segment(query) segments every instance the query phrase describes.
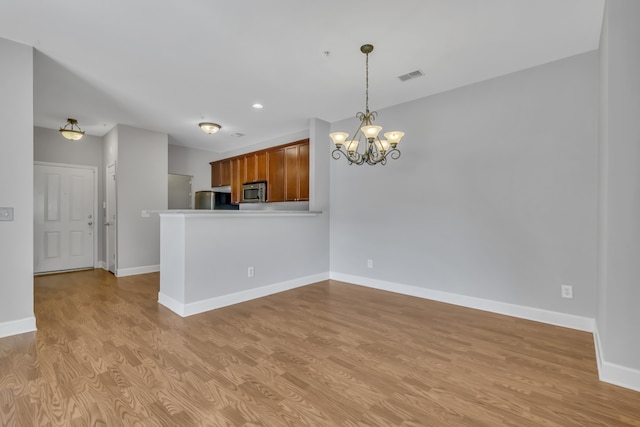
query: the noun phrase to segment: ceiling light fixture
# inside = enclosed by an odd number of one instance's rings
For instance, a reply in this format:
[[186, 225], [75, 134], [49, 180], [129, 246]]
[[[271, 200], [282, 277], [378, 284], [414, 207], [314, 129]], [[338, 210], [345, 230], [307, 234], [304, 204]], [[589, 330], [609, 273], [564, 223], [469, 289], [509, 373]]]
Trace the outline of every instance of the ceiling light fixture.
[[255, 103], [251, 106], [255, 109], [262, 109], [265, 107], [261, 104], [259, 103]]
[[59, 130], [63, 137], [69, 140], [75, 141], [80, 140], [84, 136], [85, 132], [81, 130], [81, 129], [77, 124], [77, 120], [72, 118], [68, 118], [66, 124], [61, 128]]
[[222, 128], [219, 124], [208, 122], [202, 122], [198, 124], [202, 131], [208, 134], [213, 134], [217, 132]]
[[[366, 44], [360, 47], [360, 51], [366, 55], [366, 96], [365, 113], [359, 112], [355, 115], [361, 122], [352, 139], [347, 141], [349, 134], [344, 132], [334, 132], [329, 135], [336, 147], [332, 153], [332, 157], [337, 160], [344, 154], [349, 164], [361, 165], [365, 163], [372, 165], [380, 164], [385, 165], [387, 161], [387, 157], [394, 159], [398, 159], [401, 153], [396, 147], [404, 135], [404, 132], [398, 131], [393, 131], [384, 133], [385, 139], [380, 139], [378, 136], [383, 127], [371, 124], [377, 116], [377, 112], [369, 110], [368, 102], [369, 98], [368, 57], [373, 50], [373, 45]], [[361, 136], [364, 136], [366, 144], [362, 153], [357, 152], [360, 142]]]

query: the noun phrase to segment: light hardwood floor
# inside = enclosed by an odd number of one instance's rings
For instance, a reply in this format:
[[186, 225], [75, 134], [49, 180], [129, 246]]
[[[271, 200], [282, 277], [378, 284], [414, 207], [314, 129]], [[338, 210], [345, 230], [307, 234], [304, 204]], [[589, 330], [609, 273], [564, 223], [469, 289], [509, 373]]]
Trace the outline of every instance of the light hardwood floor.
[[102, 270], [36, 277], [35, 304], [38, 332], [0, 339], [0, 425], [5, 426], [111, 426], [126, 425], [155, 426], [393, 426], [640, 426], [640, 394], [598, 381], [591, 334], [331, 281], [323, 282], [253, 301], [182, 319], [157, 303], [158, 273], [117, 279]]

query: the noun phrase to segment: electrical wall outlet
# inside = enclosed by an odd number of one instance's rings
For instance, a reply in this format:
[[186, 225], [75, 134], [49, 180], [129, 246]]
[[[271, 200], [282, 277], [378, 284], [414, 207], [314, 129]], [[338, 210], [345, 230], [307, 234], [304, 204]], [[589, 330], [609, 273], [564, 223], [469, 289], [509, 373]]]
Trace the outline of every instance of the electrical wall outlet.
[[141, 217], [145, 217], [145, 218], [150, 216], [148, 211], [146, 210], [142, 210], [141, 213]]
[[566, 298], [571, 299], [573, 298], [573, 291], [572, 286], [568, 285], [562, 285], [561, 288], [561, 294], [562, 298]]
[[372, 259], [368, 259], [367, 262], [367, 268], [372, 269], [373, 267], [373, 261]]
[[249, 266], [247, 272], [247, 276], [250, 278], [254, 277], [255, 273], [254, 268], [253, 266]]

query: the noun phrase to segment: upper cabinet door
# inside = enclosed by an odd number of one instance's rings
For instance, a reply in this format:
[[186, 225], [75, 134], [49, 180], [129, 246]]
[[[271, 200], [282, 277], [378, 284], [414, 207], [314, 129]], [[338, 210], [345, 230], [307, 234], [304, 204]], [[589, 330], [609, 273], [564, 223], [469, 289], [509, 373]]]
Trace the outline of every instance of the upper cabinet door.
[[302, 143], [290, 146], [285, 148], [285, 201], [304, 201], [309, 200], [309, 145], [308, 140]]
[[256, 154], [256, 181], [267, 181], [267, 150], [261, 151]]
[[284, 182], [285, 160], [284, 149], [280, 148], [275, 150], [269, 150], [267, 154], [267, 202], [283, 202], [285, 198], [284, 195]]
[[243, 182], [255, 182], [257, 179], [256, 166], [257, 160], [256, 155], [252, 153], [247, 155], [244, 157], [246, 170], [246, 177], [245, 175], [246, 180]]
[[231, 185], [231, 161], [230, 159], [220, 160], [220, 186], [226, 186]]
[[210, 163], [211, 167], [211, 186], [213, 187], [226, 186], [231, 185], [231, 159], [226, 159], [224, 160], [216, 161]]
[[215, 162], [210, 162], [211, 168], [211, 187], [217, 187], [221, 185], [220, 182], [221, 176], [220, 178], [221, 168], [221, 164], [220, 160]]

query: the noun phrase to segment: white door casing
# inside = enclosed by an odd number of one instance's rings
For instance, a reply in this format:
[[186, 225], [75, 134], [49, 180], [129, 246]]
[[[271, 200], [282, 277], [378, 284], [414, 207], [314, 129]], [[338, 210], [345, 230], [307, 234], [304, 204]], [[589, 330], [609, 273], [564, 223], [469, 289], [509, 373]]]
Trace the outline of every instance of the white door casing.
[[40, 273], [88, 268], [93, 268], [95, 264], [96, 235], [95, 231], [96, 215], [96, 168], [87, 166], [65, 165], [45, 163], [34, 163], [34, 273]]
[[115, 274], [117, 273], [117, 227], [116, 190], [117, 192], [116, 183], [116, 165], [112, 164], [107, 167], [106, 176], [106, 197], [105, 220], [106, 253], [106, 258], [107, 270]]

